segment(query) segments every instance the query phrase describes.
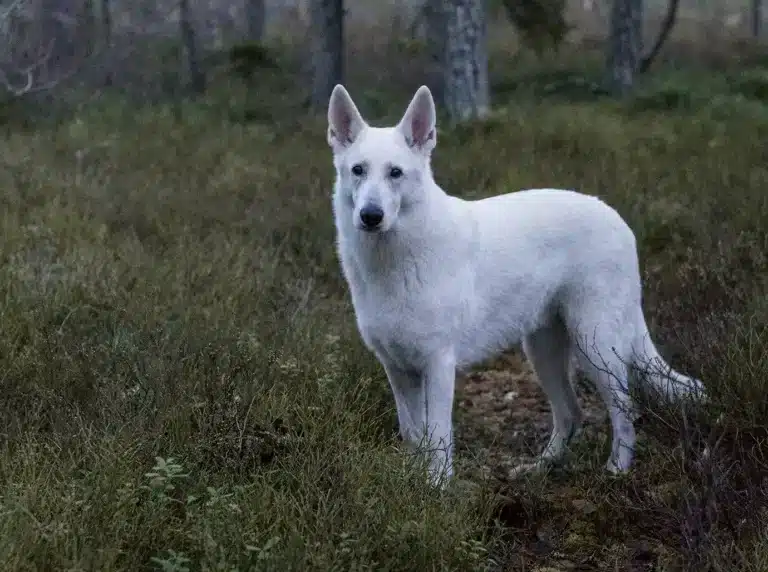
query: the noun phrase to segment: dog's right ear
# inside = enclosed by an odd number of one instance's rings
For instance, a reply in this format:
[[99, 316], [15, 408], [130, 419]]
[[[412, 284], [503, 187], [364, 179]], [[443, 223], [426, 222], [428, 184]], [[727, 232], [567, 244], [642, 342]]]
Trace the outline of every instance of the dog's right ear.
[[361, 132], [367, 125], [347, 91], [340, 83], [334, 87], [330, 98], [328, 112], [328, 126], [327, 139], [329, 144], [335, 153], [349, 147], [357, 138]]

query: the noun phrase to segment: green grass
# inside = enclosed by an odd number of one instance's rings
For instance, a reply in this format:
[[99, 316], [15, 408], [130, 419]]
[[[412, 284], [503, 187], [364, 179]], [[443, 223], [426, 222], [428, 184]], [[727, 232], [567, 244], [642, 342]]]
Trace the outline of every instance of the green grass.
[[[444, 492], [431, 491], [396, 439], [396, 418], [383, 371], [361, 344], [335, 254], [330, 202], [332, 171], [323, 118], [292, 111], [302, 94], [262, 100], [231, 86], [225, 98], [137, 109], [112, 99], [56, 126], [7, 131], [0, 142], [2, 239], [0, 243], [0, 558], [7, 570], [533, 570], [765, 570], [768, 565], [765, 420], [768, 416], [768, 125], [764, 108], [734, 103], [724, 115], [705, 105], [683, 110], [641, 103], [504, 97], [492, 119], [440, 133], [435, 159], [436, 180], [455, 195], [478, 197], [534, 186], [572, 187], [599, 195], [618, 209], [636, 231], [644, 272], [645, 304], [651, 329], [674, 364], [705, 379], [714, 403], [705, 412], [646, 411], [636, 471], [614, 480], [602, 473], [606, 433], [588, 434], [575, 448], [576, 463], [561, 471], [511, 484], [473, 471], [473, 441], [459, 443], [460, 481]], [[407, 104], [407, 93], [379, 96], [370, 100], [392, 103], [382, 116], [396, 117]], [[710, 461], [699, 466], [703, 444], [721, 437]], [[459, 416], [469, 437], [473, 421]], [[722, 428], [711, 422], [723, 412]]]

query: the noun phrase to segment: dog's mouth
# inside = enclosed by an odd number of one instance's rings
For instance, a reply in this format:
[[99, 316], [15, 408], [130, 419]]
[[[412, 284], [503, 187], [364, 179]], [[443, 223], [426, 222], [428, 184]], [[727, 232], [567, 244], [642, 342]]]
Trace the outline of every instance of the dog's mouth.
[[385, 232], [388, 228], [383, 221], [373, 225], [366, 224], [361, 221], [355, 221], [355, 227], [366, 234], [379, 234]]

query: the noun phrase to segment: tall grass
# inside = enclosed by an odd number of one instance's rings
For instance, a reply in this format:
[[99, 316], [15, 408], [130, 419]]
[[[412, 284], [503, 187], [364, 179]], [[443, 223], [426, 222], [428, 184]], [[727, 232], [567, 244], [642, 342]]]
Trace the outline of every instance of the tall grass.
[[[623, 104], [526, 92], [536, 81], [497, 76], [496, 114], [482, 123], [441, 132], [434, 162], [438, 182], [452, 193], [471, 198], [536, 186], [568, 187], [599, 195], [618, 209], [636, 231], [643, 268], [646, 311], [654, 334], [675, 366], [704, 378], [714, 401], [704, 412], [645, 410], [636, 470], [624, 478], [608, 478], [601, 469], [606, 431], [588, 432], [567, 469], [513, 483], [479, 475], [471, 454], [482, 442], [459, 442], [459, 481], [445, 492], [430, 490], [396, 440], [396, 418], [383, 371], [360, 343], [334, 251], [330, 203], [332, 172], [323, 119], [297, 110], [294, 83], [275, 73], [279, 95], [254, 97], [232, 83], [196, 102], [138, 108], [111, 96], [72, 119], [30, 130], [8, 130], [0, 141], [2, 224], [0, 287], [0, 559], [8, 570], [481, 570], [485, 569], [764, 570], [768, 561], [765, 421], [768, 414], [768, 194], [768, 114], [759, 98], [725, 92], [728, 81], [687, 107], [668, 105], [667, 87], [649, 86], [642, 96]], [[402, 112], [410, 93], [361, 89], [362, 112], [392, 118]], [[696, 81], [674, 74], [677, 91], [695, 90]], [[472, 436], [473, 418], [460, 417], [464, 435]]]

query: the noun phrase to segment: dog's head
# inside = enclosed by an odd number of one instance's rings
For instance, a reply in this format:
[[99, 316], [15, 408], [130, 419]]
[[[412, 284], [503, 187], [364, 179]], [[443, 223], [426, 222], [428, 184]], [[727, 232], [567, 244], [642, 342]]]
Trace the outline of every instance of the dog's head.
[[436, 143], [436, 117], [434, 99], [425, 85], [418, 89], [400, 122], [394, 127], [380, 128], [369, 126], [362, 117], [346, 89], [341, 85], [336, 85], [329, 100], [327, 140], [332, 149], [337, 176], [337, 191], [351, 208], [355, 228], [370, 232], [385, 232], [392, 228], [401, 212], [423, 200], [424, 182], [431, 180], [430, 155]]

